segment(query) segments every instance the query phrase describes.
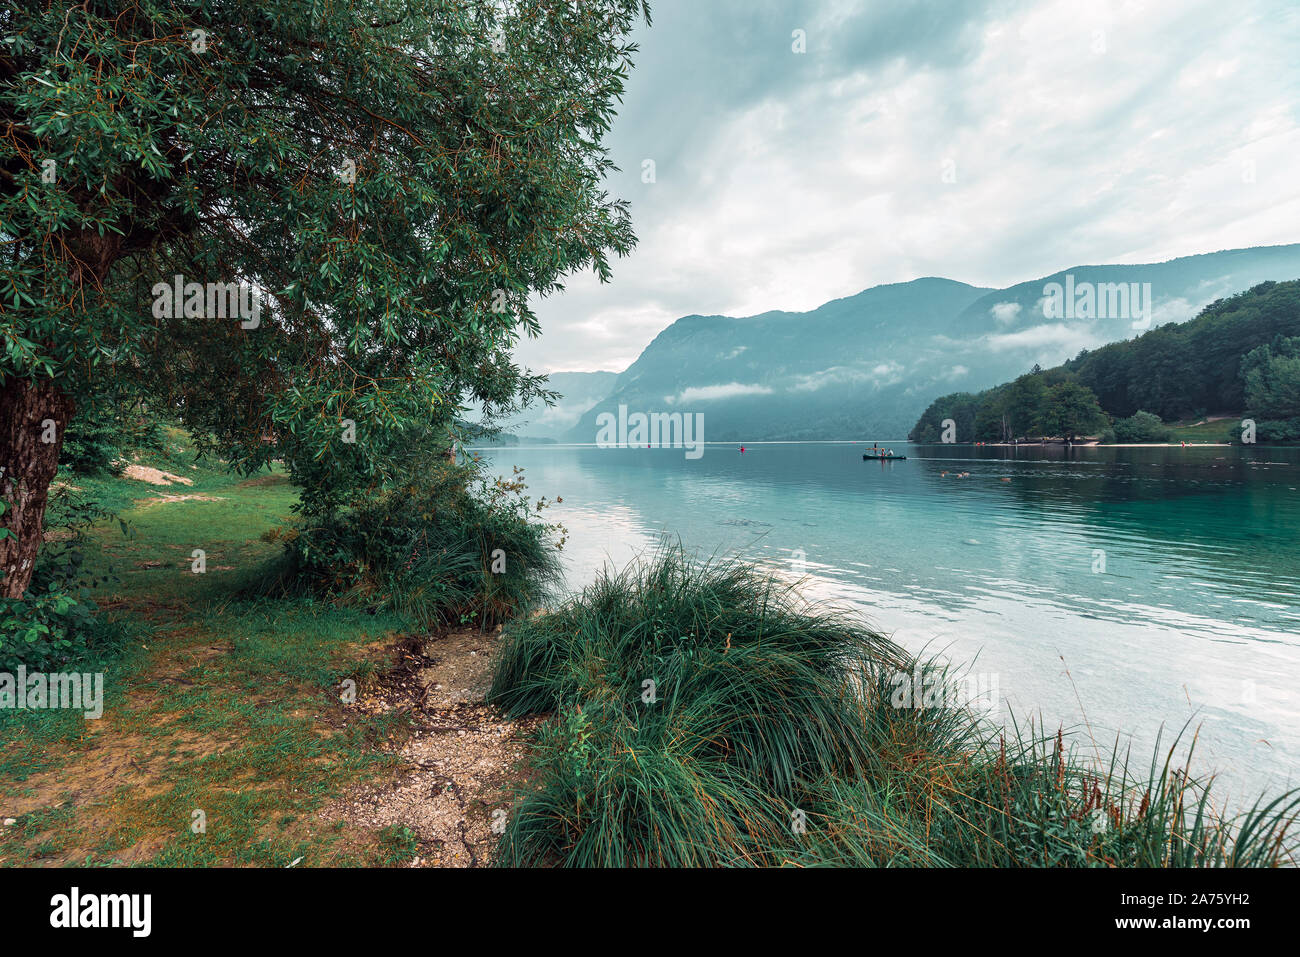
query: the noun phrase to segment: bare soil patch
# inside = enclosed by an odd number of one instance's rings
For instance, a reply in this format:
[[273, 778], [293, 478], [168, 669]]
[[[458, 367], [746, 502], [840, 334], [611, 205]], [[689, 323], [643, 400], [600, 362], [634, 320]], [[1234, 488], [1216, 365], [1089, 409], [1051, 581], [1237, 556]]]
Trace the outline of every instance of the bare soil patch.
[[[407, 866], [473, 867], [489, 864], [517, 784], [526, 780], [528, 737], [541, 718], [513, 723], [485, 703], [500, 636], [459, 629], [436, 636], [406, 637], [369, 648], [339, 648], [343, 660], [372, 660], [379, 670], [363, 680], [353, 707], [293, 712], [290, 717], [309, 719], [325, 737], [342, 732], [361, 712], [401, 717], [392, 735], [371, 745], [399, 757], [400, 769], [356, 786], [294, 823], [294, 831], [309, 841], [313, 834], [335, 834], [360, 856], [369, 857], [394, 830], [407, 829], [413, 837], [415, 856], [402, 862]], [[85, 732], [59, 766], [38, 771], [0, 796], [0, 822], [36, 814], [67, 814], [68, 822], [58, 826], [59, 841], [38, 857], [42, 866], [71, 866], [85, 861], [107, 834], [121, 833], [126, 842], [112, 849], [111, 858], [121, 864], [147, 864], [160, 853], [176, 829], [141, 815], [142, 802], [170, 791], [194, 763], [242, 747], [233, 731], [199, 732], [175, 717], [143, 727], [137, 716], [154, 713], [162, 689], [191, 686], [203, 680], [194, 670], [231, 654], [233, 646], [219, 640], [185, 641], [186, 634], [163, 631], [153, 638], [161, 647], [156, 662], [126, 688], [129, 707], [86, 723]], [[0, 866], [14, 858], [9, 841], [23, 842], [21, 827], [0, 825]], [[240, 780], [239, 788], [278, 788], [278, 784]]]
[[268, 474], [251, 478], [240, 482], [236, 487], [241, 489], [273, 486], [287, 484], [289, 480], [287, 475], [281, 474]]
[[135, 464], [131, 464], [126, 466], [122, 473], [125, 478], [148, 483], [153, 485], [166, 486], [175, 483], [186, 485], [193, 485], [193, 479], [160, 470], [156, 468]]
[[445, 867], [474, 867], [491, 863], [493, 850], [510, 809], [514, 787], [526, 778], [527, 737], [542, 719], [510, 721], [483, 701], [490, 684], [499, 635], [463, 630], [411, 641], [399, 654], [403, 664], [384, 678], [370, 693], [359, 696], [357, 705], [373, 713], [399, 709], [411, 712], [411, 737], [396, 747], [405, 765], [390, 779], [364, 786], [320, 812], [325, 821], [342, 820], [357, 828], [405, 827], [414, 834], [420, 851], [408, 866]]
[[211, 502], [224, 501], [223, 497], [198, 494], [191, 494], [187, 495], [162, 495], [136, 501], [136, 507], [141, 509], [160, 504], [167, 504], [190, 501]]

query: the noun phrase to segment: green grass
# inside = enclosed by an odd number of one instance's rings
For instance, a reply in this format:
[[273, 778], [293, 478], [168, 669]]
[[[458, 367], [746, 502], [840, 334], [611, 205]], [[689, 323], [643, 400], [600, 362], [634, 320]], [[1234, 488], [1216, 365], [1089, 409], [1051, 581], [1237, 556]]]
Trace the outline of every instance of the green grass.
[[1228, 441], [1230, 436], [1234, 434], [1239, 438], [1241, 427], [1241, 415], [1235, 417], [1207, 422], [1196, 420], [1168, 423], [1168, 427], [1172, 432], [1171, 442], [1176, 444], [1182, 441], [1204, 443], [1223, 443]]
[[397, 825], [388, 825], [381, 833], [380, 841], [382, 849], [382, 863], [386, 866], [395, 866], [411, 861], [418, 853], [418, 838], [408, 827]]
[[52, 496], [51, 511], [46, 524], [57, 524], [59, 490], [71, 487], [110, 511], [131, 510], [138, 499], [145, 497], [149, 489], [155, 489], [155, 494], [212, 494], [243, 482], [246, 478], [229, 473], [216, 461], [199, 459], [188, 436], [183, 430], [173, 427], [163, 429], [164, 442], [161, 449], [137, 451], [120, 463], [121, 467], [136, 465], [151, 467], [189, 479], [192, 484], [175, 483], [165, 487], [150, 486], [146, 483], [127, 480], [118, 475], [101, 474], [92, 476], [80, 475], [60, 470]]
[[[392, 770], [396, 759], [378, 744], [405, 732], [392, 718], [360, 716], [341, 703], [338, 686], [345, 676], [363, 682], [376, 671], [375, 656], [410, 624], [402, 615], [333, 606], [307, 598], [273, 601], [239, 598], [282, 550], [260, 537], [287, 520], [298, 493], [280, 473], [247, 479], [212, 468], [190, 468], [192, 460], [175, 432], [167, 454], [141, 457], [142, 463], [193, 478], [194, 485], [157, 487], [120, 478], [68, 479], [81, 492], [115, 508], [131, 535], [113, 521], [94, 526], [82, 544], [90, 574], [111, 576], [93, 595], [103, 614], [120, 623], [122, 640], [75, 664], [79, 671], [105, 671], [105, 716], [98, 724], [68, 711], [0, 711], [0, 809], [38, 805], [18, 818], [21, 824], [0, 839], [0, 863], [239, 865], [287, 866], [297, 856], [310, 864], [382, 862], [392, 856], [368, 836], [318, 825], [312, 812], [352, 786]], [[198, 494], [214, 499], [143, 504], [149, 498]], [[206, 551], [207, 573], [191, 571], [192, 550]], [[194, 810], [206, 813], [207, 832], [196, 834], [191, 827]]]
[[[517, 478], [487, 486], [479, 499], [464, 490], [472, 468], [448, 469], [421, 489], [397, 490], [362, 508], [307, 529], [292, 514], [299, 492], [279, 469], [246, 478], [197, 460], [183, 432], [167, 429], [164, 449], [131, 456], [132, 463], [185, 477], [192, 483], [155, 486], [123, 477], [61, 475], [49, 516], [52, 527], [74, 525], [87, 514], [114, 513], [81, 531], [82, 572], [113, 638], [76, 651], [76, 670], [105, 672], [105, 715], [98, 723], [66, 711], [0, 712], [0, 811], [24, 823], [0, 834], [0, 863], [234, 865], [399, 864], [414, 856], [413, 834], [323, 825], [314, 812], [352, 788], [393, 772], [399, 760], [390, 746], [408, 733], [405, 716], [360, 714], [339, 700], [343, 678], [363, 686], [387, 668], [398, 636], [449, 622], [491, 624], [534, 603], [559, 573], [555, 547]], [[490, 564], [496, 549], [507, 558], [503, 572]], [[206, 570], [195, 573], [194, 551], [202, 549]], [[193, 827], [198, 811], [206, 827]]]
[[[547, 714], [499, 850], [499, 862], [524, 865], [1193, 866], [1293, 864], [1295, 799], [1280, 798], [1229, 821], [1215, 815], [1208, 785], [1187, 778], [1195, 739], [1184, 739], [1131, 768], [1126, 759], [1085, 757], [1071, 736], [1032, 727], [1004, 730], [956, 707], [898, 708], [890, 701], [898, 679], [915, 665], [897, 646], [853, 620], [803, 603], [795, 591], [740, 563], [696, 564], [669, 550], [599, 581], [552, 613], [514, 621], [507, 630], [490, 698], [512, 716]], [[118, 624], [115, 641], [93, 648], [78, 670], [105, 672], [105, 718], [96, 724], [71, 711], [0, 712], [0, 812], [18, 822], [0, 832], [0, 864], [313, 866], [323, 864], [400, 865], [416, 856], [415, 836], [400, 827], [379, 833], [318, 819], [317, 811], [347, 790], [395, 771], [390, 743], [407, 732], [401, 717], [360, 715], [340, 702], [340, 681], [372, 682], [414, 616], [400, 601], [322, 601], [311, 588], [279, 599], [265, 596], [269, 568], [283, 568], [279, 540], [298, 492], [278, 472], [247, 480], [212, 468], [190, 468], [178, 436], [179, 448], [144, 463], [194, 477], [193, 486], [157, 488], [119, 478], [75, 481], [82, 493], [114, 505], [126, 526], [102, 521], [81, 542], [105, 615]], [[417, 524], [413, 518], [384, 544], [401, 552]], [[207, 573], [193, 574], [190, 555], [198, 547], [207, 553]], [[214, 499], [145, 503], [176, 494]]]
[[[551, 714], [537, 739], [534, 779], [520, 793], [500, 847], [499, 862], [517, 865], [612, 866], [744, 865], [967, 866], [1184, 866], [1271, 865], [1293, 862], [1296, 796], [1288, 796], [1229, 821], [1215, 817], [1207, 786], [1190, 780], [1174, 763], [1177, 746], [1135, 771], [1116, 758], [1103, 765], [1081, 757], [1068, 735], [989, 725], [965, 709], [941, 703], [923, 708], [896, 707], [898, 680], [917, 666], [884, 637], [825, 610], [804, 605], [793, 590], [740, 563], [695, 564], [671, 548], [601, 579], [555, 613], [510, 626], [489, 697], [512, 715]], [[947, 681], [932, 665], [921, 665], [922, 675]]]

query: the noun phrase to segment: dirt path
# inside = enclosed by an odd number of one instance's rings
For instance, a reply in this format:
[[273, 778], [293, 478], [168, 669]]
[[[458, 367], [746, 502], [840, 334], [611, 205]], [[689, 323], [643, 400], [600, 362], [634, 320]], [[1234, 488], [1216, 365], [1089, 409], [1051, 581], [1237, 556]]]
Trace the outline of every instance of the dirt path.
[[[321, 734], [338, 734], [377, 715], [393, 718], [394, 736], [372, 741], [372, 747], [395, 757], [397, 768], [345, 791], [294, 824], [293, 834], [309, 844], [316, 836], [338, 834], [340, 850], [356, 852], [352, 861], [410, 866], [472, 867], [488, 864], [515, 784], [523, 780], [529, 733], [539, 721], [510, 722], [484, 703], [499, 637], [470, 629], [385, 643], [368, 651], [376, 676], [363, 684], [353, 705], [337, 708], [332, 715], [294, 715], [312, 722]], [[163, 722], [150, 707], [159, 688], [176, 681], [193, 686], [204, 668], [230, 655], [231, 647], [208, 643], [167, 649], [129, 693], [134, 720], [88, 721], [86, 734], [57, 766], [32, 775], [0, 800], [0, 864], [15, 863], [9, 841], [20, 836], [19, 822], [28, 814], [55, 830], [46, 837], [54, 842], [28, 862], [61, 867], [83, 863], [102, 834], [123, 827], [123, 816], [144, 825], [110, 854], [116, 864], [149, 865], [163, 849], [169, 836], [157, 820], [139, 814], [138, 803], [164, 795], [185, 777], [192, 762], [237, 753], [243, 741], [225, 734], [199, 734], [174, 721]], [[331, 862], [311, 854], [302, 859], [302, 867]], [[271, 827], [269, 811], [263, 811], [261, 828]]]
[[403, 766], [391, 779], [362, 787], [322, 810], [320, 816], [326, 823], [341, 820], [357, 828], [408, 828], [419, 849], [409, 866], [472, 867], [490, 863], [497, 836], [511, 805], [511, 789], [525, 777], [528, 735], [540, 720], [509, 721], [483, 702], [490, 684], [498, 635], [463, 630], [424, 640], [412, 640], [398, 651], [402, 662], [369, 693], [360, 695], [356, 706], [371, 714], [403, 709], [410, 712], [412, 736], [398, 748]]
[[[533, 723], [510, 723], [484, 704], [499, 637], [466, 628], [414, 639], [400, 617], [314, 603], [232, 603], [237, 571], [266, 565], [279, 551], [258, 534], [280, 526], [297, 495], [279, 474], [241, 481], [196, 471], [198, 487], [176, 496], [127, 482], [135, 508], [122, 510], [138, 533], [127, 538], [108, 525], [88, 537], [86, 551], [97, 572], [115, 572], [114, 582], [98, 600], [102, 611], [129, 619], [130, 646], [121, 666], [108, 664], [103, 717], [92, 721], [64, 719], [61, 711], [23, 716], [0, 725], [0, 866], [138, 865], [199, 866], [474, 866], [488, 862], [495, 842], [493, 811], [505, 811]], [[209, 552], [206, 574], [193, 574], [187, 557], [198, 542]], [[360, 686], [355, 703], [344, 702], [335, 683], [350, 674]], [[201, 811], [207, 828], [197, 831], [194, 816]]]

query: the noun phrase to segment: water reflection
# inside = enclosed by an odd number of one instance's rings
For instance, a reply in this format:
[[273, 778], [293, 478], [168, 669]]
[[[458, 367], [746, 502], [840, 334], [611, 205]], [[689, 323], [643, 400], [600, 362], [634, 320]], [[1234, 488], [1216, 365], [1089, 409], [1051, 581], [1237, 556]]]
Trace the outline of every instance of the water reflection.
[[860, 444], [821, 443], [709, 447], [701, 460], [688, 462], [678, 450], [568, 448], [503, 449], [485, 453], [501, 472], [522, 465], [532, 493], [565, 499], [551, 514], [571, 529], [566, 558], [570, 586], [581, 587], [607, 560], [620, 565], [667, 533], [704, 554], [743, 554], [787, 574], [806, 574], [808, 594], [851, 606], [913, 651], [928, 648], [1000, 676], [1001, 695], [1019, 713], [1040, 710], [1050, 723], [1088, 724], [1099, 740], [1134, 732], [1135, 753], [1144, 755], [1162, 721], [1175, 730], [1190, 718], [1203, 724], [1199, 765], [1220, 768], [1235, 792], [1300, 780], [1300, 617], [1300, 449], [1214, 447], [1118, 449], [892, 445], [907, 462], [863, 462]]

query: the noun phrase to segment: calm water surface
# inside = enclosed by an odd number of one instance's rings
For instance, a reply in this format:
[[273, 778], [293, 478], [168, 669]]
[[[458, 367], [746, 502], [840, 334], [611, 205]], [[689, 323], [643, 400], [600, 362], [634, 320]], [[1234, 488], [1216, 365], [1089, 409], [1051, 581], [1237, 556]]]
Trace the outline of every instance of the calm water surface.
[[523, 466], [531, 495], [565, 499], [546, 514], [571, 531], [565, 551], [569, 587], [580, 588], [607, 562], [621, 566], [667, 534], [703, 554], [745, 555], [807, 578], [805, 593], [849, 607], [911, 651], [943, 654], [987, 688], [996, 681], [1002, 717], [1036, 715], [1109, 745], [1118, 734], [1144, 768], [1162, 722], [1170, 736], [1190, 720], [1201, 728], [1194, 769], [1220, 772], [1220, 788], [1235, 801], [1252, 793], [1300, 784], [1300, 448], [1015, 449], [890, 444], [906, 462], [863, 462], [862, 443], [806, 443], [708, 446], [702, 458], [688, 461], [682, 450], [602, 449], [584, 446], [481, 450], [497, 472]]

